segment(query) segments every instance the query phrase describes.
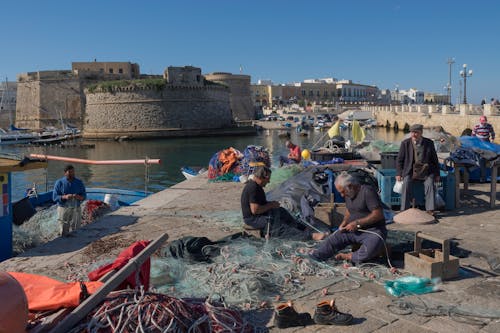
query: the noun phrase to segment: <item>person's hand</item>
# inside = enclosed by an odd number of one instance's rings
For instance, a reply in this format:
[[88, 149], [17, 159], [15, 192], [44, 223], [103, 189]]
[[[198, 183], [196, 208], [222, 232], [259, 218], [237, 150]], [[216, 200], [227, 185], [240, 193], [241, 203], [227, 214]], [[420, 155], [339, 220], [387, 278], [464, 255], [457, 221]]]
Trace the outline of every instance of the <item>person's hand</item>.
[[280, 207], [280, 203], [277, 201], [271, 201], [270, 204], [271, 204], [271, 208], [278, 208]]
[[74, 194], [65, 194], [67, 195], [63, 195], [62, 197], [64, 200], [68, 200], [74, 198]]
[[400, 182], [398, 181], [402, 181], [402, 177], [400, 176], [396, 176], [395, 178], [396, 180], [396, 181]]
[[75, 193], [74, 198], [75, 198], [80, 201], [84, 200], [83, 199], [83, 196], [76, 194]]
[[342, 230], [349, 231], [356, 231], [358, 230], [357, 225], [357, 221], [354, 221], [346, 225], [344, 229]]

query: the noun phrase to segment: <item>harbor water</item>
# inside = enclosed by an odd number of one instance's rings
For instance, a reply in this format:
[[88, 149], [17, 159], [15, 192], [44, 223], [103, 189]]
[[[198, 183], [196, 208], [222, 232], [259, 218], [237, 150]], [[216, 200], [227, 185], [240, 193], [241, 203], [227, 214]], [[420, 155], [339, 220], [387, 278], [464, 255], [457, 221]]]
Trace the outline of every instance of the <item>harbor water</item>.
[[[96, 147], [80, 146], [76, 145], [63, 148], [59, 146], [0, 146], [0, 153], [5, 154], [11, 154], [21, 157], [34, 153], [97, 160], [144, 159], [142, 158], [161, 159], [161, 164], [149, 166], [147, 172], [149, 180], [146, 184], [146, 167], [142, 165], [97, 165], [75, 164], [76, 174], [84, 183], [88, 187], [102, 187], [144, 191], [147, 187], [147, 191], [158, 192], [185, 179], [179, 170], [183, 166], [207, 166], [209, 161], [213, 154], [225, 148], [232, 147], [242, 151], [249, 145], [258, 145], [268, 148], [272, 159], [273, 167], [278, 165], [279, 156], [289, 153], [284, 145], [285, 139], [278, 135], [283, 132], [279, 130], [263, 130], [256, 136], [172, 138], [153, 140], [139, 140], [118, 142], [114, 141], [92, 141]], [[39, 170], [13, 173], [13, 201], [24, 197], [26, 190], [36, 184], [37, 189], [40, 193], [46, 190], [46, 186], [50, 189], [58, 178], [62, 177], [65, 162], [50, 161], [48, 170]], [[319, 146], [328, 139], [326, 132], [310, 131], [308, 136], [299, 136], [291, 129], [291, 140], [304, 148], [310, 148], [319, 142]], [[387, 142], [394, 142], [401, 141], [404, 135], [401, 131], [397, 133], [380, 128], [366, 129], [367, 140], [383, 140]], [[344, 131], [344, 137], [349, 138], [349, 131]]]

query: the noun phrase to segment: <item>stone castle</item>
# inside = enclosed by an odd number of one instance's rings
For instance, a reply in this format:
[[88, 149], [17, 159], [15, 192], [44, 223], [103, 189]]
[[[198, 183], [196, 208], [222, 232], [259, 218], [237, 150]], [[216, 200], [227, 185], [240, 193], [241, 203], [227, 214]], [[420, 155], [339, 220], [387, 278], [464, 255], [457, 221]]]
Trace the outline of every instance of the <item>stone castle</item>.
[[190, 66], [180, 67], [168, 67], [162, 76], [141, 75], [139, 65], [126, 62], [80, 62], [72, 64], [72, 70], [48, 71], [26, 73], [18, 76], [16, 115], [16, 126], [37, 129], [49, 126], [60, 127], [62, 123], [71, 124], [83, 130], [84, 136], [102, 138], [123, 135], [143, 137], [180, 135], [198, 130], [226, 128], [232, 126], [235, 120], [248, 120], [254, 118], [250, 92], [250, 76], [225, 73], [217, 73], [202, 75], [200, 68]]

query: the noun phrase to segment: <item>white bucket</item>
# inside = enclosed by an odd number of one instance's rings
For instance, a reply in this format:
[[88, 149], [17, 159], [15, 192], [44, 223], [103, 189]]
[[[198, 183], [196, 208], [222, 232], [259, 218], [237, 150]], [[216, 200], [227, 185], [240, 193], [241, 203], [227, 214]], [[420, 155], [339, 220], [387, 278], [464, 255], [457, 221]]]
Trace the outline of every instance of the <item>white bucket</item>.
[[119, 206], [117, 197], [113, 194], [105, 194], [104, 198], [104, 202], [110, 206], [111, 210], [115, 210], [118, 209]]

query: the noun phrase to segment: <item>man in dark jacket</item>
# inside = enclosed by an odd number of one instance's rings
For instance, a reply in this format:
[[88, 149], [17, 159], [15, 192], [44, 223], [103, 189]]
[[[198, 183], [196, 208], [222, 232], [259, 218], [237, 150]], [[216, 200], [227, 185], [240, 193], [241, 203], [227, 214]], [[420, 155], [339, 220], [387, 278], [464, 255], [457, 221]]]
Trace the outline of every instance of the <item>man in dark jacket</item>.
[[409, 208], [413, 197], [413, 188], [414, 182], [423, 182], [425, 194], [425, 208], [428, 213], [433, 214], [435, 209], [435, 190], [434, 182], [439, 182], [440, 178], [440, 172], [438, 158], [433, 141], [422, 136], [423, 130], [423, 125], [419, 124], [415, 124], [410, 127], [410, 138], [403, 140], [401, 144], [397, 159], [396, 172], [396, 181], [403, 181], [403, 190], [401, 196], [401, 211], [405, 210]]

